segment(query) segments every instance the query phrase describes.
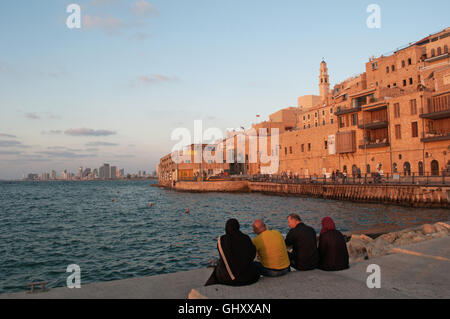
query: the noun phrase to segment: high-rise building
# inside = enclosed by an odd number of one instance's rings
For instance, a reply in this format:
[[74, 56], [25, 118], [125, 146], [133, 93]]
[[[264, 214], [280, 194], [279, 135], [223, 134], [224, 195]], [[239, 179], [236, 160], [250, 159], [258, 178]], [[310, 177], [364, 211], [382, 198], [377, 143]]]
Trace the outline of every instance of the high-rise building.
[[125, 173], [124, 175], [124, 169], [120, 169], [119, 174], [120, 177], [124, 177]]
[[115, 166], [111, 166], [110, 173], [111, 171], [111, 175], [110, 178], [112, 179], [116, 179], [117, 175], [117, 167]]
[[78, 177], [81, 179], [83, 176], [83, 167], [79, 167], [78, 172]]
[[52, 170], [51, 175], [51, 180], [56, 180], [57, 178], [57, 176], [56, 171]]

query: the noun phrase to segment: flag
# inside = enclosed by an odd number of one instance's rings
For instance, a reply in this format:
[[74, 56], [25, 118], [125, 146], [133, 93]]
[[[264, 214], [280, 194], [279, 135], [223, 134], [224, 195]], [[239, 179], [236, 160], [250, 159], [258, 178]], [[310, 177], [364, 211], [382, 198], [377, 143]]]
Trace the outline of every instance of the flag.
[[261, 115], [256, 115], [257, 118], [261, 117], [259, 116]]

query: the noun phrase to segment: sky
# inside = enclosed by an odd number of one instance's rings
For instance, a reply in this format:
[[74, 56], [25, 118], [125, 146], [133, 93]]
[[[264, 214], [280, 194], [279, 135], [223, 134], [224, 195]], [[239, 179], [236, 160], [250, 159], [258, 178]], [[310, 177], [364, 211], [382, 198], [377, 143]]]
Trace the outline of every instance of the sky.
[[[268, 119], [269, 115], [284, 107], [296, 106], [297, 97], [308, 94], [318, 94], [319, 65], [323, 58], [327, 61], [331, 86], [364, 71], [368, 57], [381, 55], [450, 26], [450, 4], [449, 0], [411, 1], [367, 1], [209, 0], [39, 0], [1, 0], [0, 9], [0, 179], [19, 179], [24, 174], [68, 170], [76, 173], [79, 166], [95, 168], [107, 162], [131, 173], [141, 170], [152, 172], [161, 157], [169, 153], [177, 142], [170, 139], [174, 128], [185, 127], [193, 132], [194, 120], [203, 120], [203, 128], [218, 127], [224, 132], [228, 128], [250, 127], [252, 123]], [[81, 29], [69, 29], [65, 23], [69, 15], [65, 10], [71, 2], [81, 6]], [[366, 22], [371, 13], [366, 10], [371, 3], [380, 7], [381, 28], [369, 28]]]

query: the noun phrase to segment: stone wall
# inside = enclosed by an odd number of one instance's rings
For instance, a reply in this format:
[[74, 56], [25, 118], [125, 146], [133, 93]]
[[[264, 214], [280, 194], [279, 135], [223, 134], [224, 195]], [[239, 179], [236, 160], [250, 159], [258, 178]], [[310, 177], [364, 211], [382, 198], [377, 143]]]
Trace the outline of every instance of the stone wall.
[[334, 185], [312, 184], [283, 184], [255, 182], [249, 182], [249, 191], [273, 194], [300, 195], [329, 199], [346, 200], [351, 200], [365, 202], [370, 202], [396, 204], [418, 207], [427, 207], [446, 208], [450, 206], [450, 186], [444, 187], [419, 186], [415, 185]]
[[215, 181], [195, 182], [177, 181], [175, 187], [175, 189], [179, 191], [204, 192], [249, 192], [248, 185], [248, 181]]

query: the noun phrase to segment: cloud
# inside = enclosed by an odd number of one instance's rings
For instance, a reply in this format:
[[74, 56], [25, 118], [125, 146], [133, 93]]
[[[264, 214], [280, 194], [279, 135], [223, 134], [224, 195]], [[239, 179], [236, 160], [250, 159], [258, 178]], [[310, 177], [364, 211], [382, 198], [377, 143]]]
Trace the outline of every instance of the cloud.
[[73, 152], [65, 151], [59, 151], [61, 152], [55, 151], [42, 151], [37, 153], [45, 155], [52, 157], [61, 158], [79, 158], [96, 157], [96, 155], [92, 154], [81, 154]]
[[93, 147], [100, 146], [117, 146], [120, 144], [105, 142], [90, 142], [85, 145], [87, 146], [95, 146]]
[[92, 0], [92, 4], [95, 5], [99, 5], [103, 6], [108, 5], [115, 4], [119, 2], [119, 0]]
[[35, 113], [26, 113], [25, 116], [26, 118], [33, 119], [40, 119], [40, 117]]
[[23, 148], [27, 148], [30, 146], [24, 145], [21, 142], [17, 141], [4, 140], [0, 140], [0, 147], [14, 147]]
[[17, 151], [0, 151], [0, 155], [18, 155], [22, 153], [23, 152]]
[[0, 133], [0, 137], [13, 138], [17, 138], [17, 136], [8, 134]]
[[131, 10], [134, 16], [141, 17], [145, 18], [159, 15], [159, 13], [155, 6], [154, 6], [143, 0], [138, 1], [132, 5]]
[[58, 135], [63, 133], [63, 131], [59, 130], [52, 130], [48, 131], [42, 131], [41, 134], [44, 135]]
[[25, 117], [29, 119], [38, 120], [45, 118], [50, 119], [60, 119], [61, 117], [50, 112], [27, 112], [26, 114], [25, 112]]
[[117, 132], [106, 130], [96, 130], [85, 128], [81, 128], [77, 129], [69, 129], [64, 132], [64, 134], [74, 136], [106, 136], [115, 135], [116, 133]]
[[147, 84], [154, 84], [163, 83], [167, 82], [178, 81], [178, 78], [176, 77], [171, 77], [159, 74], [155, 74], [157, 75], [147, 76], [140, 76], [139, 79], [140, 83]]
[[111, 35], [115, 34], [120, 33], [120, 31], [127, 27], [127, 24], [121, 19], [113, 17], [104, 17], [96, 16], [84, 15], [82, 19], [83, 19], [82, 23], [83, 27], [87, 30], [99, 29], [105, 32], [106, 34]]
[[130, 37], [131, 40], [135, 40], [144, 41], [150, 38], [151, 38], [151, 34], [144, 32], [138, 32], [136, 33]]

